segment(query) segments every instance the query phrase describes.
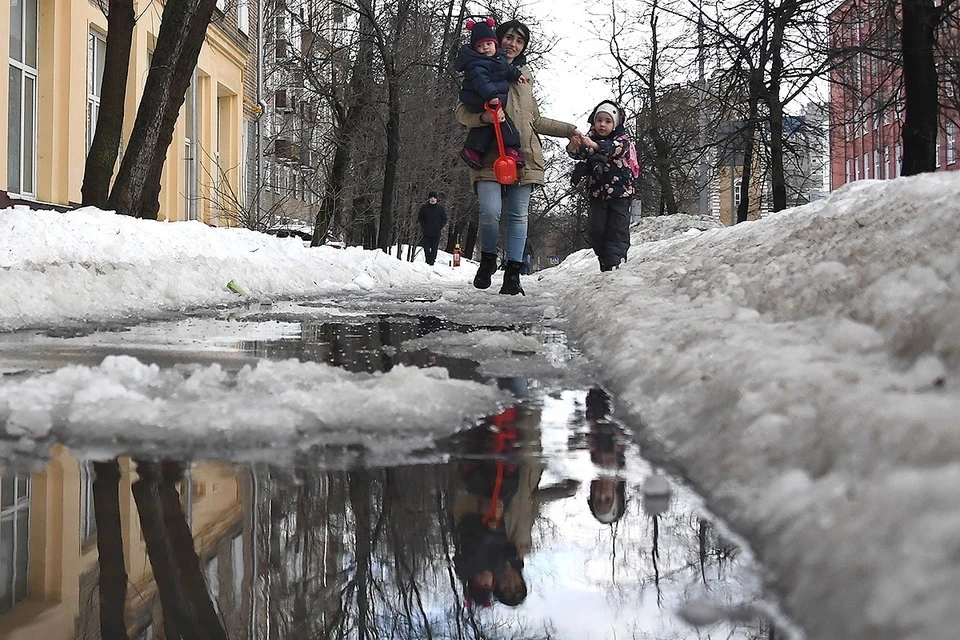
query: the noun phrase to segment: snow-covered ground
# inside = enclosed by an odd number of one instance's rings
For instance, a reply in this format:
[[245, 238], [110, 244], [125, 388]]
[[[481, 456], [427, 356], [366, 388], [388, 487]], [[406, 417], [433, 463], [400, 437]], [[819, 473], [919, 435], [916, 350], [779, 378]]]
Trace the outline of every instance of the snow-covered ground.
[[[960, 381], [960, 175], [942, 174], [850, 185], [820, 202], [731, 228], [682, 231], [691, 220], [647, 220], [637, 226], [628, 264], [617, 272], [601, 274], [590, 251], [571, 256], [559, 267], [525, 279], [526, 303], [538, 302], [548, 318], [557, 306], [617, 400], [617, 414], [644, 427], [636, 434], [641, 444], [663, 449], [767, 565], [787, 612], [816, 639], [954, 638], [960, 626], [960, 544]], [[238, 230], [214, 230], [195, 223], [144, 222], [91, 211], [43, 214], [0, 210], [0, 328], [53, 326], [68, 320], [150, 317], [162, 311], [231, 303], [237, 296], [224, 288], [233, 279], [256, 299], [318, 296], [344, 290], [375, 293], [399, 288], [443, 294], [440, 303], [483, 300], [508, 310], [522, 301], [470, 288], [471, 270], [402, 262], [374, 251], [303, 248], [299, 242]], [[73, 384], [70, 398], [95, 398], [85, 406], [91, 411], [112, 392], [124, 402], [128, 392], [150, 399], [155, 422], [177, 424], [167, 388], [188, 395], [196, 388], [190, 377], [217, 382], [219, 373], [210, 368], [170, 373], [116, 358], [99, 365], [27, 379], [0, 377], [0, 422], [23, 438], [48, 424], [22, 398], [44, 398], [61, 426], [97, 424], [84, 411], [64, 412], [63, 390]], [[453, 405], [472, 397], [474, 411], [503, 400], [480, 384], [399, 374], [389, 403], [374, 403], [368, 418], [422, 419], [421, 428], [447, 429], [470, 416], [468, 410], [441, 427], [404, 395], [407, 387], [430, 385], [434, 396]], [[361, 394], [369, 379], [310, 369], [303, 363], [271, 366], [263, 375], [276, 375], [283, 366], [324, 379], [335, 375], [339, 393]], [[193, 432], [221, 433], [226, 424], [198, 421]]]
[[786, 609], [815, 639], [942, 639], [956, 637], [960, 626], [960, 549], [957, 532], [960, 527], [960, 353], [960, 174], [854, 183], [823, 201], [733, 228], [696, 232], [633, 248], [626, 269], [601, 275], [592, 256], [583, 253], [567, 261], [541, 284], [559, 292], [580, 344], [601, 364], [600, 375], [617, 397], [618, 413], [644, 423], [640, 441], [660, 443], [707, 497], [710, 505], [751, 542], [784, 599]]

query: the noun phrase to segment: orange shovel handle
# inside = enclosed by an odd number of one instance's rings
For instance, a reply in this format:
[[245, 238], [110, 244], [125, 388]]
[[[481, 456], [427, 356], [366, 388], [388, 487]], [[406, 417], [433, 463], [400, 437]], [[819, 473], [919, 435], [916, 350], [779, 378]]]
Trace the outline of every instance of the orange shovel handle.
[[517, 169], [515, 160], [506, 155], [503, 139], [502, 130], [498, 112], [502, 109], [500, 104], [493, 108], [488, 100], [484, 105], [485, 110], [491, 114], [496, 138], [498, 146], [499, 156], [494, 163], [494, 171], [498, 182], [505, 185], [514, 184], [517, 180]]

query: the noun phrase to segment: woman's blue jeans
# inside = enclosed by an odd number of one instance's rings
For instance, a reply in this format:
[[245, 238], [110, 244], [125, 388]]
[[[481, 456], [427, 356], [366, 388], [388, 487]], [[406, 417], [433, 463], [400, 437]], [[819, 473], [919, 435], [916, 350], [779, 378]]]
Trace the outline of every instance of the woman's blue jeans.
[[479, 202], [479, 234], [481, 251], [487, 253], [496, 253], [498, 249], [501, 213], [505, 206], [507, 218], [506, 245], [506, 257], [508, 261], [522, 261], [527, 234], [528, 209], [533, 185], [509, 185], [505, 187], [494, 181], [477, 181], [476, 186]]

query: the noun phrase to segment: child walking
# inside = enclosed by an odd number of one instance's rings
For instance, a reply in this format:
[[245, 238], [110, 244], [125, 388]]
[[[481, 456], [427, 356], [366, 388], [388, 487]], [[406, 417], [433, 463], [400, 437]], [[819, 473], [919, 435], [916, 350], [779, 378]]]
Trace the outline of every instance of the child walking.
[[571, 140], [567, 147], [568, 155], [582, 161], [574, 167], [573, 182], [578, 184], [586, 173], [589, 202], [588, 237], [599, 262], [601, 271], [613, 271], [626, 261], [630, 240], [629, 232], [632, 197], [634, 193], [633, 181], [639, 172], [635, 151], [624, 126], [625, 117], [622, 108], [612, 101], [603, 101], [595, 107], [588, 120], [591, 127], [586, 135]]
[[[465, 73], [459, 96], [461, 102], [472, 112], [482, 113], [486, 102], [490, 101], [492, 106], [499, 104], [502, 110], [511, 81], [524, 82], [524, 78], [518, 68], [508, 62], [498, 50], [499, 45], [493, 28], [495, 23], [491, 17], [482, 22], [466, 21], [466, 27], [471, 32], [470, 45], [461, 45], [454, 67], [456, 71]], [[492, 126], [470, 128], [460, 157], [473, 169], [482, 169], [483, 158], [494, 145], [495, 133]], [[514, 160], [519, 168], [524, 163], [520, 150], [520, 135], [513, 122], [508, 117], [501, 124], [501, 128], [506, 154]]]

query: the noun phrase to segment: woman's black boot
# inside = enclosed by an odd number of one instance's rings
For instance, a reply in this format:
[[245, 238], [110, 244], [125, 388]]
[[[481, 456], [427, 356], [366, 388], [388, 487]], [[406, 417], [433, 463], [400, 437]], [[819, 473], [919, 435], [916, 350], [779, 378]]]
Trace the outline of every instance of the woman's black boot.
[[479, 266], [473, 282], [474, 287], [480, 289], [486, 289], [490, 287], [492, 275], [497, 271], [497, 253], [492, 253], [482, 252]]
[[508, 261], [505, 267], [503, 283], [499, 293], [509, 295], [516, 295], [518, 294], [525, 295], [520, 283], [520, 274], [522, 266], [522, 262], [516, 261]]

